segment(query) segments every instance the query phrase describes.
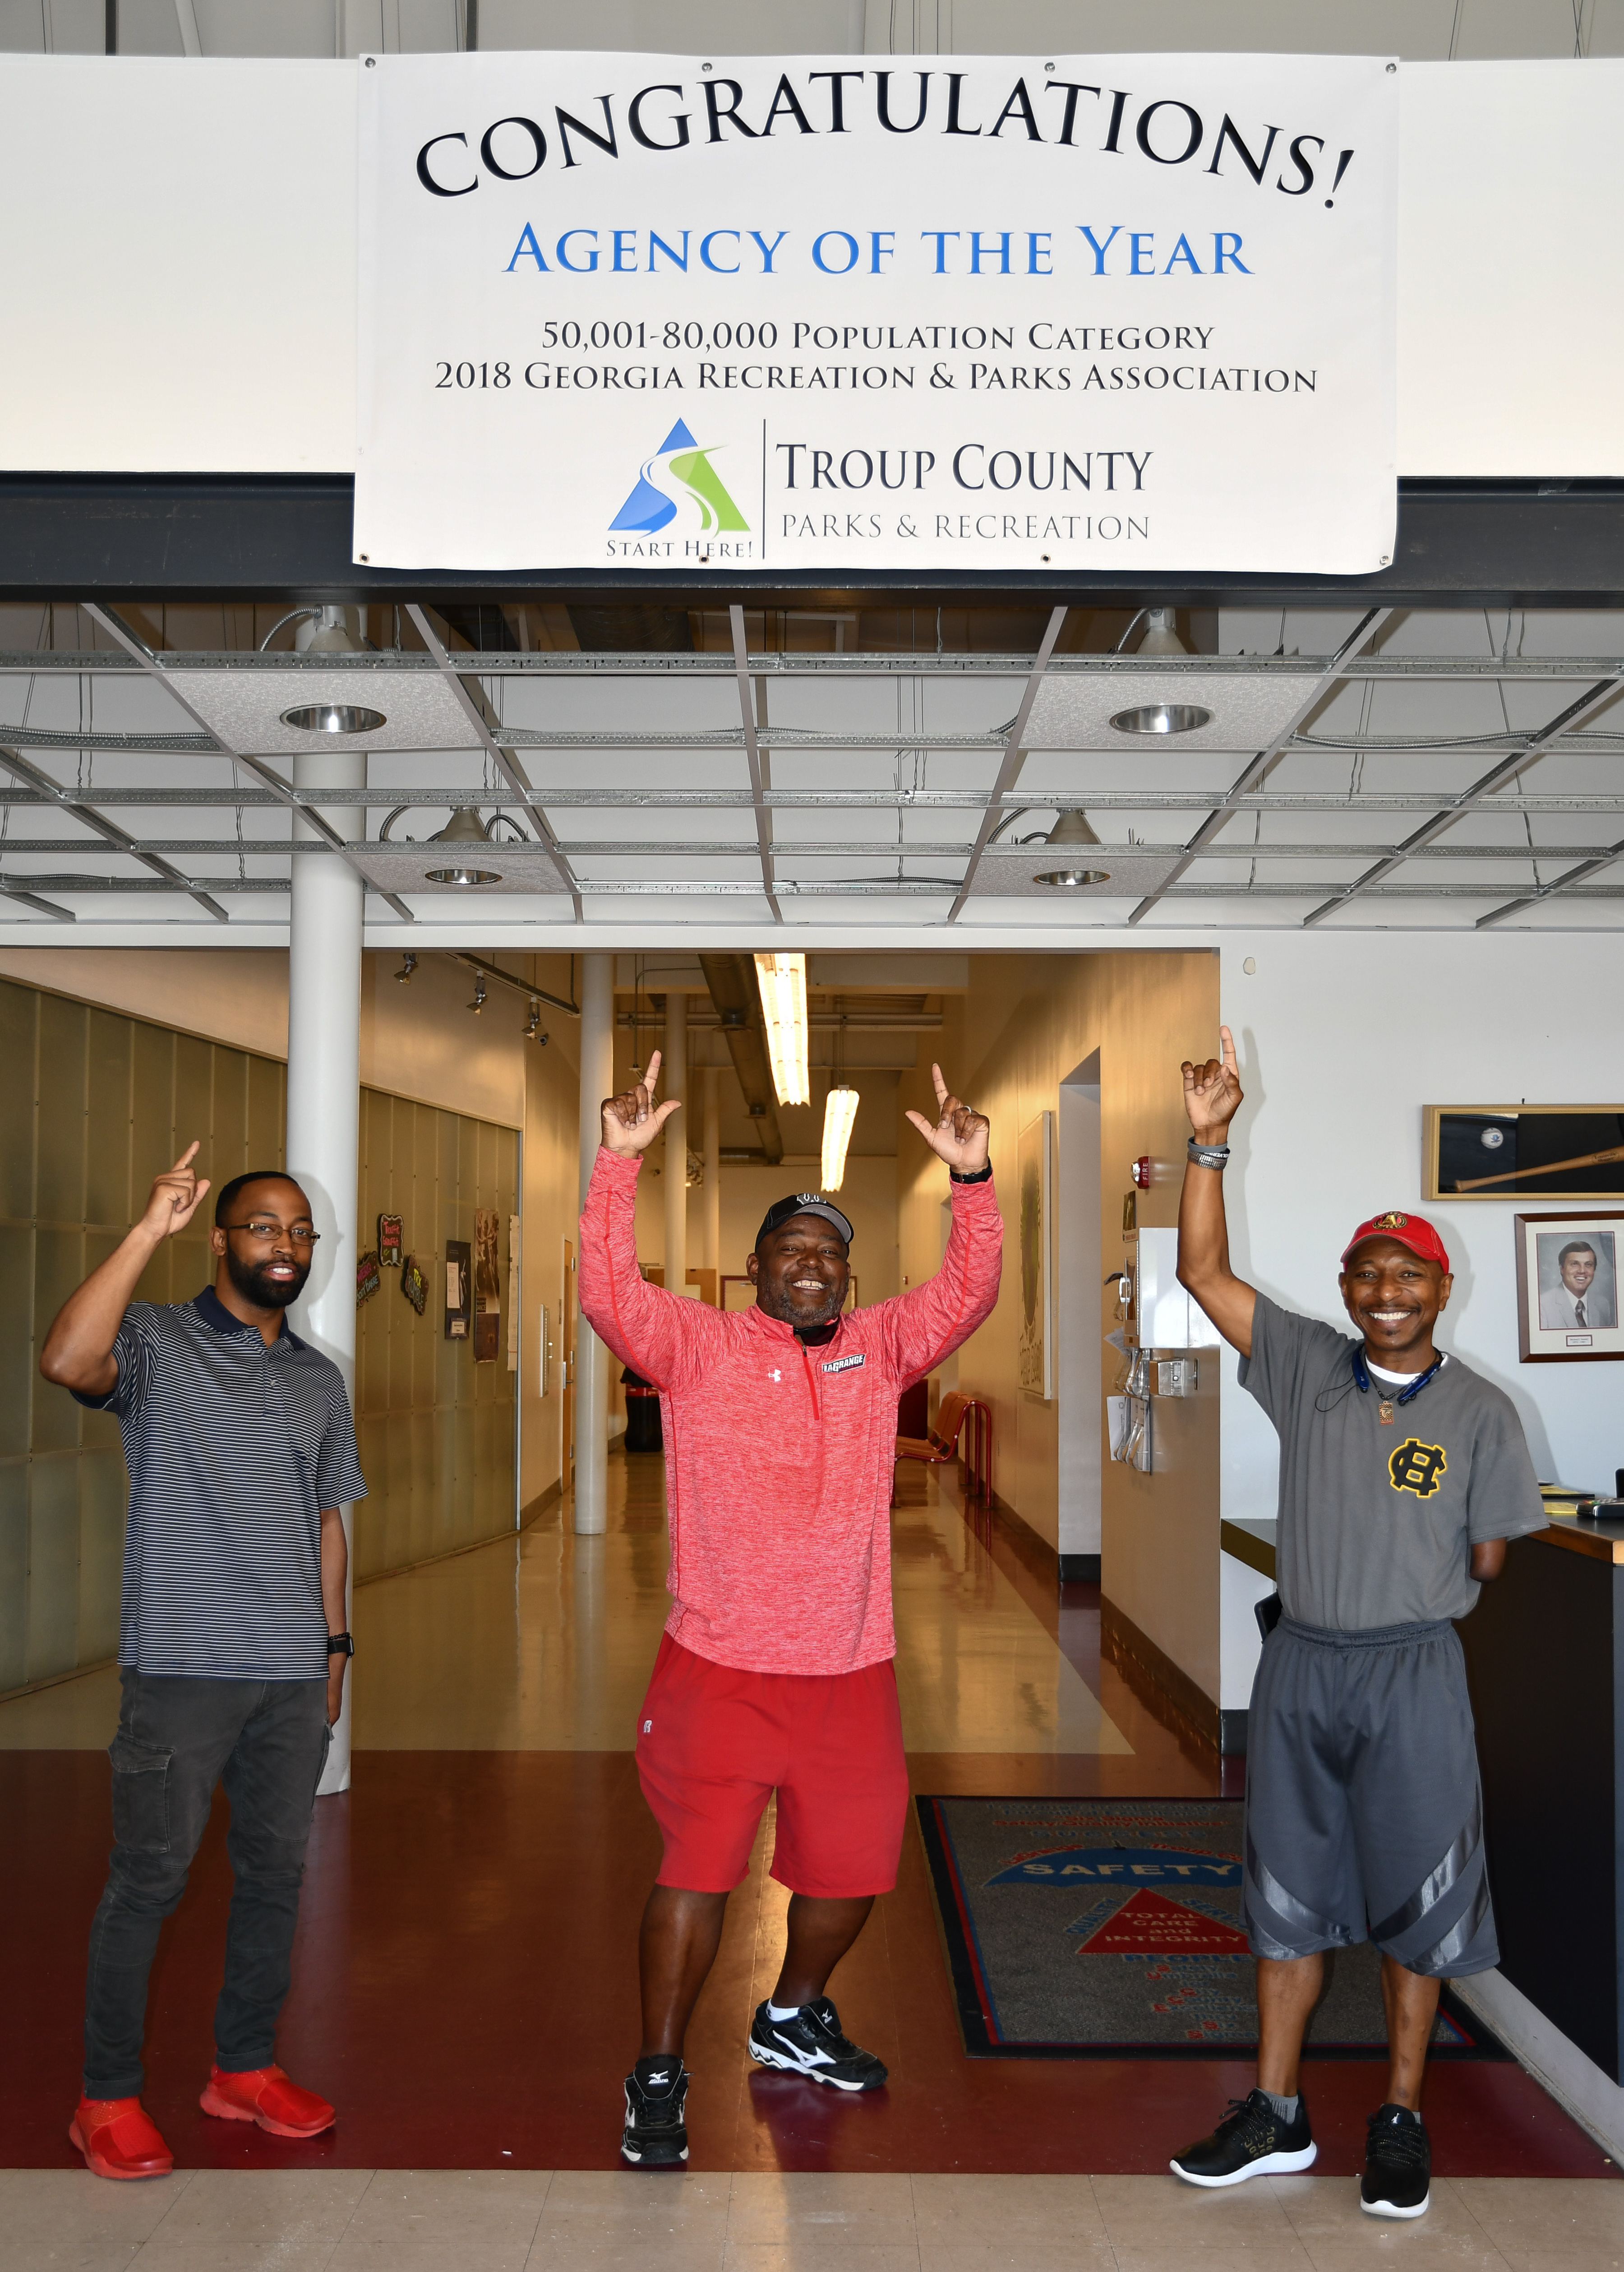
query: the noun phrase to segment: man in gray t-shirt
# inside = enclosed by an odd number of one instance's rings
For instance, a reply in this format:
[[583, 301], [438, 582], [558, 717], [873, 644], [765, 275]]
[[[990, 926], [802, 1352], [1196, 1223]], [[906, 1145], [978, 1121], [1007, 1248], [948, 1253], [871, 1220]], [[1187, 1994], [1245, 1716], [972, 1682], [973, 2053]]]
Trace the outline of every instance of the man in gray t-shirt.
[[1304, 2029], [1322, 1986], [1324, 1952], [1372, 1939], [1381, 1950], [1390, 2053], [1388, 2098], [1370, 2119], [1360, 2206], [1378, 2216], [1414, 2217], [1428, 2207], [1430, 2153], [1418, 2104], [1441, 1980], [1488, 1969], [1498, 1958], [1486, 1870], [1474, 1731], [1456, 1620], [1502, 1567], [1506, 1539], [1540, 1528], [1546, 1521], [1520, 1424], [1506, 1394], [1435, 1346], [1432, 1333], [1452, 1290], [1448, 1252], [1432, 1223], [1398, 1209], [1360, 1222], [1342, 1255], [1338, 1288], [1358, 1337], [1278, 1307], [1230, 1269], [1222, 1190], [1229, 1123], [1242, 1101], [1232, 1037], [1224, 1028], [1222, 1059], [1181, 1069], [1192, 1134], [1180, 1211], [1179, 1278], [1242, 1359], [1239, 1378], [1275, 1424], [1280, 1440], [1277, 1622], [1266, 1639], [1248, 1715], [1243, 1915], [1258, 1970], [1259, 2086], [1205, 2138], [1173, 2160], [1175, 2173], [1207, 2187], [1308, 2168], [1316, 2156], [1298, 2075]]
[[[1255, 1298], [1249, 1353], [1241, 1359], [1239, 1379], [1272, 1421], [1280, 1439], [1277, 1570], [1281, 1604], [1288, 1618], [1315, 1627], [1348, 1632], [1463, 1618], [1476, 1605], [1480, 1583], [1469, 1568], [1471, 1547], [1539, 1528], [1546, 1521], [1521, 1424], [1507, 1394], [1449, 1355], [1415, 1400], [1399, 1404], [1412, 1379], [1372, 1363], [1362, 1343], [1315, 1319], [1285, 1310], [1260, 1293]], [[1397, 1229], [1418, 1235], [1422, 1219], [1411, 1215]], [[1368, 1388], [1362, 1387], [1353, 1364], [1362, 1351]]]

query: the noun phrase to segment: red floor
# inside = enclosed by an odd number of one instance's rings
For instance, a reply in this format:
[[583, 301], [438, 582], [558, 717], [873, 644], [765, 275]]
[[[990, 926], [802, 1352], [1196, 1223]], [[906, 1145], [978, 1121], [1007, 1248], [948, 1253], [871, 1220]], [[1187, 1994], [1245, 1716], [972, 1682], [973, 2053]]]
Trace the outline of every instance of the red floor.
[[[659, 1851], [629, 1754], [378, 1753], [357, 1756], [354, 1792], [319, 1807], [281, 2054], [292, 2072], [336, 2099], [341, 2121], [329, 2139], [302, 2149], [201, 2117], [195, 2103], [206, 2067], [229, 1885], [219, 1808], [182, 1910], [168, 1927], [153, 1980], [147, 2101], [184, 2166], [610, 2167], [616, 2162], [620, 2083], [636, 2040], [635, 1926]], [[968, 2061], [961, 2051], [920, 1846], [909, 1835], [901, 1880], [833, 1984], [850, 2030], [891, 2066], [890, 2088], [859, 2101], [748, 2068], [741, 2042], [750, 2003], [770, 1986], [775, 1951], [761, 1936], [756, 1881], [734, 1898], [724, 1952], [690, 2039], [692, 2165], [703, 2169], [1157, 2171], [1251, 2081], [1241, 2063]], [[0, 2066], [0, 2159], [17, 2166], [71, 2166], [64, 2129], [76, 2094], [83, 1951], [108, 1847], [107, 1761], [99, 1753], [0, 1753], [0, 1811], [14, 1859], [4, 1895], [4, 2003], [21, 2023]], [[1427, 2085], [1436, 2167], [1447, 2174], [1611, 2176], [1599, 2150], [1518, 2067], [1485, 2063], [1439, 2067]], [[1136, 1760], [916, 1759], [916, 1788], [982, 1791], [1212, 1789], [1211, 1769], [1136, 1725]], [[1379, 2065], [1318, 2062], [1307, 2076], [1323, 2172], [1352, 2172], [1362, 2156], [1363, 2117], [1381, 2095]], [[1126, 1723], [1135, 1706], [1106, 1670], [1106, 1708]]]

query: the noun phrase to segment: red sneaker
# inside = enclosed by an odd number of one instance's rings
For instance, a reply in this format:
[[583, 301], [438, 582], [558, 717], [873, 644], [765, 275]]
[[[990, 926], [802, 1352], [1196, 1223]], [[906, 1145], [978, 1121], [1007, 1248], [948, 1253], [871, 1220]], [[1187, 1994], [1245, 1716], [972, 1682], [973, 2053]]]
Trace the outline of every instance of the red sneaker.
[[137, 2096], [102, 2101], [80, 2100], [67, 2134], [93, 2174], [108, 2179], [136, 2179], [168, 2175], [174, 2169], [173, 2155]]
[[199, 2101], [204, 2112], [225, 2119], [253, 2121], [272, 2135], [294, 2138], [311, 2137], [332, 2127], [336, 2119], [335, 2110], [326, 2100], [291, 2081], [278, 2064], [243, 2073], [223, 2072], [212, 2064], [209, 2081]]

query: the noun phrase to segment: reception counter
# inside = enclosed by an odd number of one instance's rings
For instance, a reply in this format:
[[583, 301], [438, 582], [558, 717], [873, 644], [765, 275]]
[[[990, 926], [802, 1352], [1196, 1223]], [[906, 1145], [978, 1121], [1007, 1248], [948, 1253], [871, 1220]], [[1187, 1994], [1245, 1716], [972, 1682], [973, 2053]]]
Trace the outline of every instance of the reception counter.
[[[1501, 1954], [1499, 1970], [1461, 1984], [1461, 1994], [1613, 2152], [1624, 2145], [1624, 1523], [1612, 1519], [1560, 1521], [1509, 1545], [1501, 1577], [1483, 1587], [1477, 1610], [1459, 1625], [1477, 1723], [1489, 1872]], [[1275, 1523], [1263, 1520], [1222, 1523], [1222, 1551], [1256, 1573], [1273, 1575]]]

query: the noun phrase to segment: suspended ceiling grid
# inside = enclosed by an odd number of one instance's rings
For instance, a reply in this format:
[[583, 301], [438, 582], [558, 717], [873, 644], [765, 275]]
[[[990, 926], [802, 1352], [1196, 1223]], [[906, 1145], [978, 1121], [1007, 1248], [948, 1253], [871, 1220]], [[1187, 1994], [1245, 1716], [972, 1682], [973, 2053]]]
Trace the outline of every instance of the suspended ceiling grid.
[[[1274, 926], [1614, 928], [1624, 916], [1624, 615], [1618, 612], [1227, 610], [1211, 619], [1210, 654], [1114, 655], [1064, 652], [1065, 617], [1049, 622], [1057, 654], [864, 653], [860, 609], [801, 633], [827, 640], [823, 652], [453, 652], [445, 621], [422, 610], [416, 648], [337, 655], [152, 647], [133, 611], [0, 609], [0, 930], [13, 944], [86, 927], [209, 926], [216, 937], [286, 923], [294, 805], [319, 814], [336, 801], [295, 785], [302, 751], [368, 751], [363, 827], [317, 822], [368, 879], [369, 930], [530, 925], [558, 934], [629, 923], [821, 931], [902, 925], [952, 938], [987, 929], [1075, 931]], [[281, 722], [295, 705], [342, 699], [382, 713], [385, 724], [355, 737], [302, 735]], [[1211, 722], [1181, 736], [1124, 734], [1111, 719], [1157, 701], [1198, 705]], [[460, 803], [502, 818], [486, 847], [424, 845]], [[1101, 843], [1057, 855], [1035, 843], [1062, 810], [1084, 811]], [[472, 863], [501, 881], [473, 889], [428, 883], [428, 867]], [[1034, 878], [1084, 863], [1106, 880], [1062, 892]], [[78, 648], [22, 647], [67, 618]]]

